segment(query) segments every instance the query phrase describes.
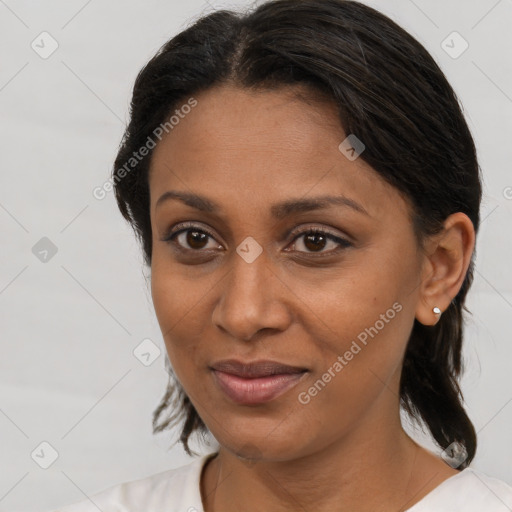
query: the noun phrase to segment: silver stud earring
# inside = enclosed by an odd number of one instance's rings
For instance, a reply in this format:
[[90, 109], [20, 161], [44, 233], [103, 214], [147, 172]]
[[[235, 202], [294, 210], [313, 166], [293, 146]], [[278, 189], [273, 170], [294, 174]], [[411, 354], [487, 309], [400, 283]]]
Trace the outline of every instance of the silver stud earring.
[[433, 310], [434, 314], [439, 315], [441, 314], [441, 312], [440, 308], [436, 307], [434, 307]]

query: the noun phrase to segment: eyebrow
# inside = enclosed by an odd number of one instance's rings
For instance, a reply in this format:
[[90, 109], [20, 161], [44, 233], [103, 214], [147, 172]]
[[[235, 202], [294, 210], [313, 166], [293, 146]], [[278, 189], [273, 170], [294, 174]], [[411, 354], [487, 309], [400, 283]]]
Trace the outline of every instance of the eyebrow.
[[[270, 210], [273, 217], [277, 219], [281, 219], [294, 213], [306, 212], [326, 208], [329, 206], [345, 206], [365, 215], [370, 216], [364, 207], [355, 201], [343, 195], [335, 196], [330, 196], [329, 195], [306, 199], [291, 199], [272, 205]], [[198, 210], [211, 213], [218, 213], [222, 210], [218, 204], [202, 195], [178, 191], [166, 191], [156, 202], [155, 209], [164, 202], [171, 200], [178, 200], [187, 205]]]

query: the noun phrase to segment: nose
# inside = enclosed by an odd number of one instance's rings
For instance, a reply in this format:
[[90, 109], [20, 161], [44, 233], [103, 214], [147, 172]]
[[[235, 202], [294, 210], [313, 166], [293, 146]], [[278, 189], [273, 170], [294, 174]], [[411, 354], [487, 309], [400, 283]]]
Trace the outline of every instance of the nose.
[[219, 283], [217, 288], [219, 295], [212, 314], [212, 321], [217, 327], [236, 339], [244, 341], [254, 340], [264, 331], [280, 332], [286, 330], [292, 320], [289, 306], [291, 292], [284, 282], [277, 269], [273, 268], [264, 250], [254, 261], [250, 262], [242, 257], [238, 253], [234, 253], [232, 267], [223, 280]]

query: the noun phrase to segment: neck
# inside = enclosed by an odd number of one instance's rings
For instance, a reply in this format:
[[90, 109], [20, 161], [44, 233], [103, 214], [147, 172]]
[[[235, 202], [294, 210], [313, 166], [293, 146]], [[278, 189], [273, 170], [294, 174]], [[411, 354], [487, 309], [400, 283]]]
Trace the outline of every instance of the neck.
[[281, 512], [304, 510], [350, 512], [370, 512], [404, 511], [411, 507], [443, 481], [458, 472], [413, 441], [402, 429], [399, 411], [385, 422], [381, 416], [363, 419], [343, 437], [325, 445], [321, 449], [285, 460], [263, 459], [250, 463], [241, 459], [222, 446], [217, 456], [209, 461], [204, 470], [201, 487], [205, 512], [232, 512], [240, 510], [251, 512], [266, 510]]

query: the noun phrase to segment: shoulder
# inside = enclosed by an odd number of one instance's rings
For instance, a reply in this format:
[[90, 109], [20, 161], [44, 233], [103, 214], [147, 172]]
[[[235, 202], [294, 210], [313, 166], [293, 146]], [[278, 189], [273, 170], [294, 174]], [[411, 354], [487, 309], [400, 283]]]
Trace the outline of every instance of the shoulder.
[[99, 512], [133, 512], [137, 511], [154, 512], [165, 510], [169, 512], [179, 511], [184, 512], [197, 512], [202, 511], [202, 506], [200, 492], [200, 476], [203, 465], [213, 454], [208, 454], [180, 467], [157, 473], [141, 479], [126, 482], [110, 487], [83, 500], [60, 508], [50, 512]]
[[488, 475], [478, 470], [469, 467], [454, 476], [447, 479], [423, 499], [406, 512], [438, 512], [442, 511], [451, 512], [462, 510], [466, 512], [480, 512], [484, 510], [488, 512], [510, 512], [512, 508], [512, 487], [503, 481]]

